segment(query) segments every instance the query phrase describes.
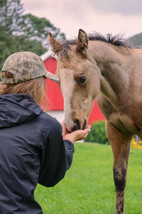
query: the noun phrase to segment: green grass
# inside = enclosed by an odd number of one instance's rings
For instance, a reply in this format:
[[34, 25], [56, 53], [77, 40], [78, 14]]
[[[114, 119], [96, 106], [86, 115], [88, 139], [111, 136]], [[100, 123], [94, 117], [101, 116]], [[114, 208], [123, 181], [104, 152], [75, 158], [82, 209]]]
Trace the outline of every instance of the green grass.
[[[90, 144], [86, 143], [82, 144], [76, 143], [75, 148], [74, 160], [70, 170], [67, 171], [65, 178], [54, 187], [48, 188], [38, 185], [35, 192], [35, 197], [41, 206], [44, 214], [114, 214], [115, 194], [115, 190], [114, 186], [112, 170], [113, 164], [113, 157], [111, 147], [107, 145], [95, 144]], [[125, 207], [126, 209], [126, 214], [142, 214], [142, 150], [134, 149], [132, 147], [130, 155], [128, 171], [127, 179]]]

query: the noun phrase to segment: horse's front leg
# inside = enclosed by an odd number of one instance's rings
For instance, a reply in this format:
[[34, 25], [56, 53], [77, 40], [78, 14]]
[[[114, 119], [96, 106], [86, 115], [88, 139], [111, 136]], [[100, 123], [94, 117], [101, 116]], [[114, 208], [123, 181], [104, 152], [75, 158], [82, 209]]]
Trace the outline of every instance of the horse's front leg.
[[124, 204], [125, 200], [125, 189], [126, 181], [127, 169], [129, 154], [130, 148], [130, 144], [132, 137], [133, 136], [127, 135], [126, 136], [120, 132], [113, 126], [108, 122], [107, 125], [107, 134], [110, 141], [113, 153], [114, 159], [114, 164], [113, 171], [114, 179], [116, 194], [115, 210], [115, 214], [124, 214], [125, 212]]

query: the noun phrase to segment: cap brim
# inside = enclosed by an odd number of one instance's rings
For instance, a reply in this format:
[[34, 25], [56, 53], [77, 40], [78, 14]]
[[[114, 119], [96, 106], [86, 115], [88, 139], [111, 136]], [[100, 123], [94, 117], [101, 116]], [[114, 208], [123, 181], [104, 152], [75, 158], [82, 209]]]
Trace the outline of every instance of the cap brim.
[[59, 82], [59, 77], [57, 75], [50, 72], [46, 69], [45, 72], [45, 77], [46, 77], [51, 80], [57, 82]]

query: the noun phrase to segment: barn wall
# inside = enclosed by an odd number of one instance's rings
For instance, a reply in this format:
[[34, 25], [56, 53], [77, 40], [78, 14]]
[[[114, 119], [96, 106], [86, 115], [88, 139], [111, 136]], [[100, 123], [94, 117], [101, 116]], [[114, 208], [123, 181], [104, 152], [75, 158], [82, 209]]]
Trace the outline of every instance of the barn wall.
[[100, 110], [96, 100], [95, 99], [94, 106], [93, 107], [89, 118], [88, 123], [91, 125], [93, 121], [95, 122], [101, 120], [105, 120], [105, 119], [103, 115]]
[[[49, 80], [51, 79], [46, 79], [46, 89], [45, 87], [47, 98], [48, 96], [48, 100], [49, 110], [58, 111], [63, 111], [63, 99], [61, 91], [57, 83], [53, 81]], [[49, 58], [45, 60], [44, 63], [47, 70], [55, 74], [57, 66], [56, 59], [52, 58]]]

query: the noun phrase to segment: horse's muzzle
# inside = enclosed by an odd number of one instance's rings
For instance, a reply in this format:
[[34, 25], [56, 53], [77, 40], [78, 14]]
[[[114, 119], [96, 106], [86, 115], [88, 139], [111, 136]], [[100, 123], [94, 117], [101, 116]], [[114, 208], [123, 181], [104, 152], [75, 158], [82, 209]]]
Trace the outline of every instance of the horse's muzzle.
[[75, 119], [74, 124], [75, 124], [73, 128], [72, 127], [72, 131], [78, 130], [82, 129], [83, 131], [86, 127], [86, 121], [85, 119], [82, 127], [81, 128], [81, 123], [79, 119]]

